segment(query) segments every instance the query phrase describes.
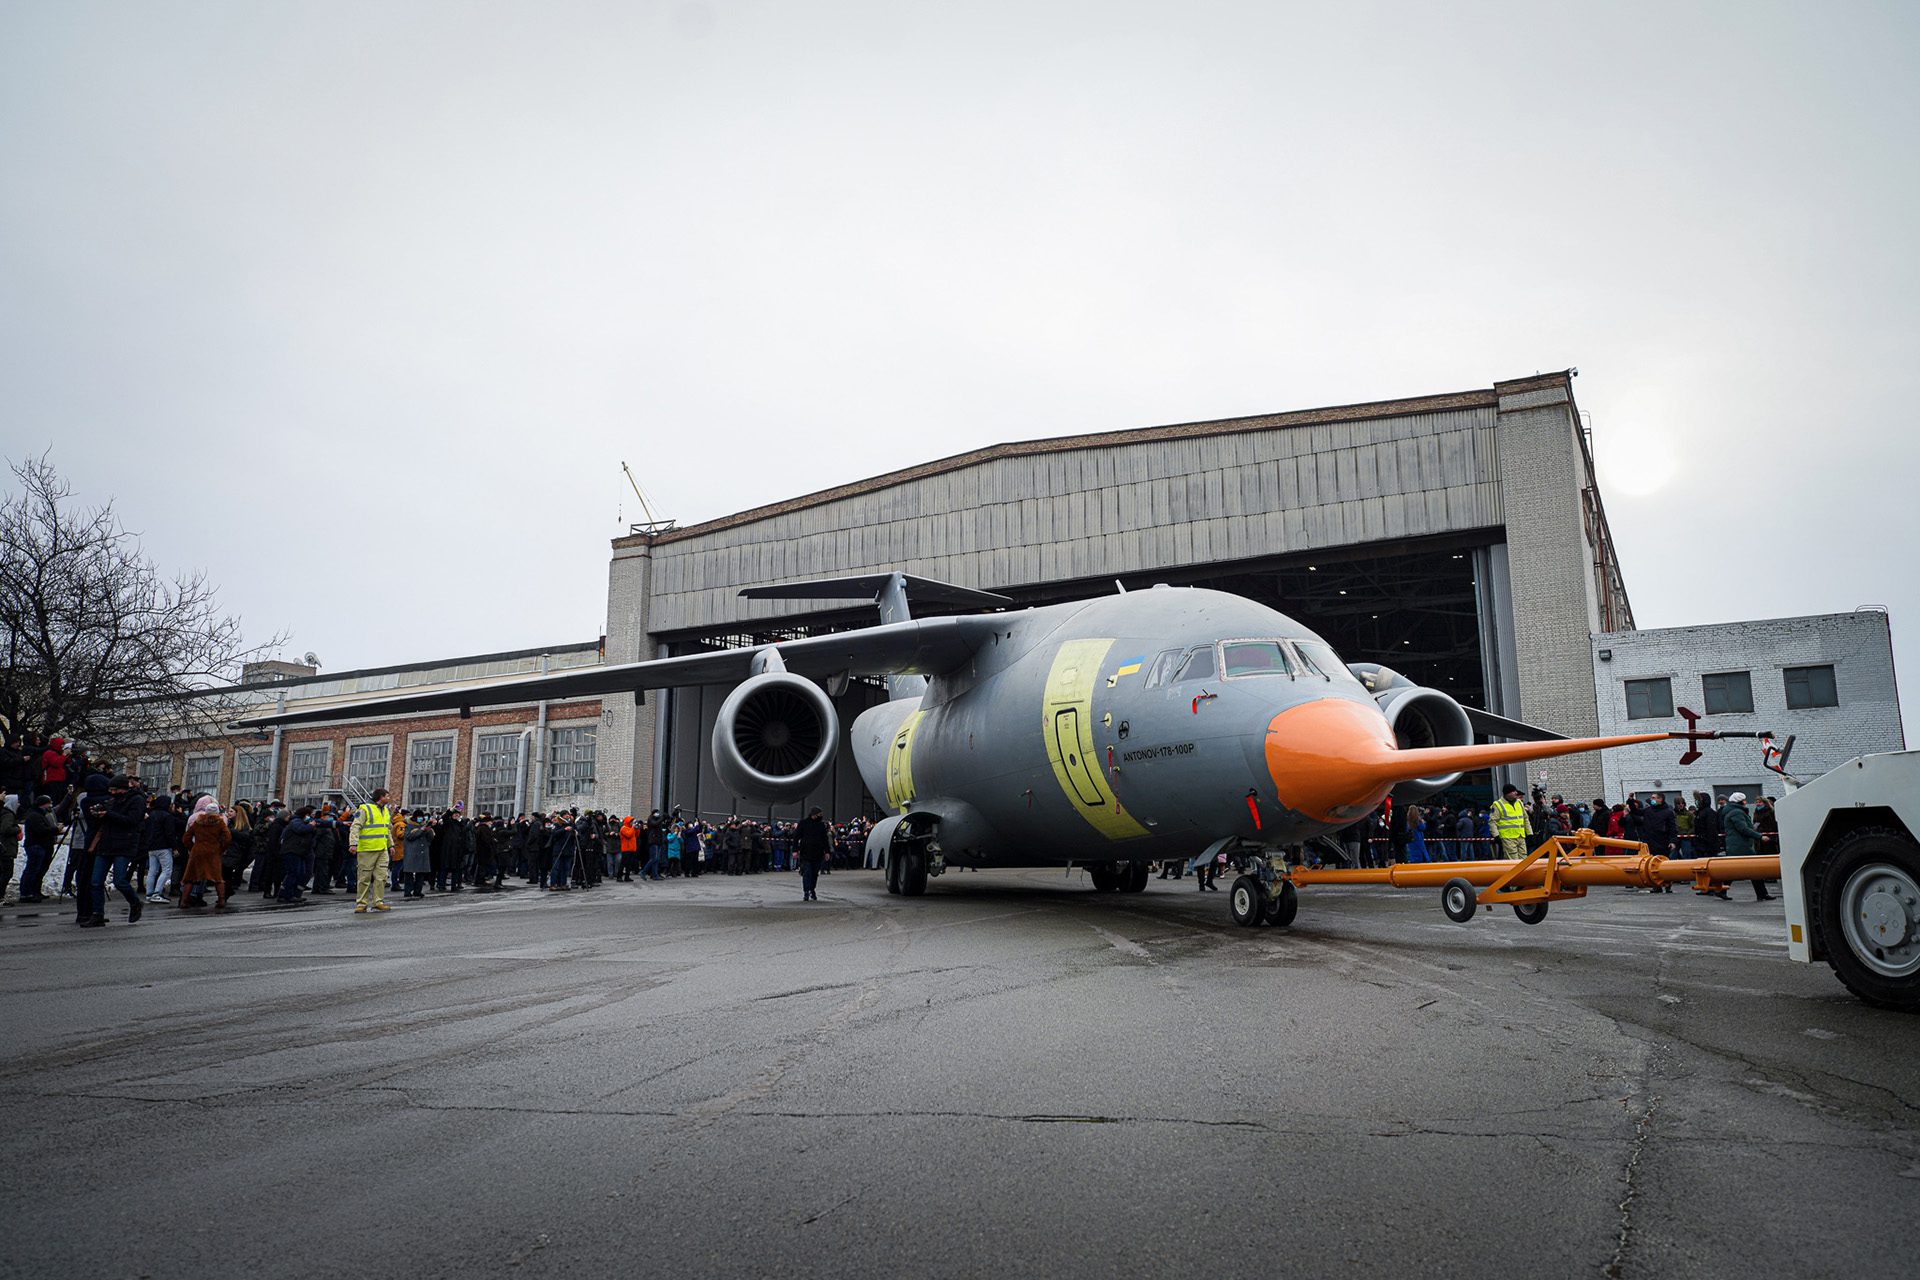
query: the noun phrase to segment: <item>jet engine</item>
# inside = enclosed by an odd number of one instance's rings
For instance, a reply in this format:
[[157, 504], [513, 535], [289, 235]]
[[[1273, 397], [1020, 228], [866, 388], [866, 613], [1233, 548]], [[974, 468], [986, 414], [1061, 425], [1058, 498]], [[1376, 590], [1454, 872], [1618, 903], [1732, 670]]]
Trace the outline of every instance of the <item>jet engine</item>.
[[786, 803], [802, 799], [825, 779], [839, 746], [839, 719], [826, 693], [810, 680], [778, 670], [754, 676], [735, 688], [719, 709], [712, 742], [712, 757], [718, 777], [735, 793], [768, 803]]
[[[1351, 664], [1350, 669], [1374, 697], [1394, 734], [1397, 746], [1404, 749], [1469, 746], [1474, 742], [1474, 730], [1465, 710], [1452, 697], [1436, 689], [1420, 686], [1396, 671], [1377, 664]], [[1393, 794], [1398, 801], [1415, 800], [1451, 786], [1461, 775], [1456, 772], [1417, 779], [1395, 787]]]

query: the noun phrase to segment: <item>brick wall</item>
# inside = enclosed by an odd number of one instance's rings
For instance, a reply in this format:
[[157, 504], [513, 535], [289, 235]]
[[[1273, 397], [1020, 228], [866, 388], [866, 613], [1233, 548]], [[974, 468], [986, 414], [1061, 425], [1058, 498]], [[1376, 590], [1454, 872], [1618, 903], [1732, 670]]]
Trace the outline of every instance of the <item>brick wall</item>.
[[[287, 794], [291, 753], [295, 747], [323, 744], [329, 746], [328, 788], [337, 788], [346, 771], [347, 744], [386, 740], [390, 745], [385, 785], [397, 799], [405, 800], [409, 740], [446, 733], [454, 738], [451, 797], [474, 809], [475, 734], [529, 728], [537, 723], [536, 707], [528, 705], [477, 710], [466, 720], [451, 712], [419, 717], [363, 720], [285, 730], [269, 795], [284, 798]], [[224, 801], [233, 796], [236, 751], [268, 747], [271, 737], [193, 738], [146, 744], [114, 753], [113, 759], [128, 772], [136, 771], [139, 760], [170, 756], [170, 785], [181, 784], [187, 757], [218, 753], [220, 757], [219, 783], [213, 792]], [[549, 704], [547, 721], [550, 728], [600, 721], [603, 709], [598, 698]], [[625, 812], [622, 799], [608, 797], [605, 756], [596, 756], [596, 792], [566, 802], [584, 808], [601, 807]], [[529, 808], [543, 808], [543, 798], [533, 793], [539, 774], [532, 757], [545, 749], [542, 743], [532, 742], [526, 783]]]
[[[1627, 718], [1626, 680], [1668, 677], [1675, 706], [1705, 713], [1703, 674], [1748, 670], [1755, 711], [1706, 717], [1702, 727], [1798, 735], [1789, 769], [1808, 779], [1861, 754], [1905, 749], [1904, 732], [1895, 680], [1889, 621], [1885, 613], [1863, 612], [1597, 634], [1590, 643], [1602, 733], [1613, 734], [1660, 731], [1679, 723]], [[1760, 783], [1765, 794], [1782, 795], [1781, 779], [1762, 770], [1759, 745], [1747, 740], [1702, 743], [1702, 758], [1686, 770], [1679, 767], [1680, 744], [1648, 744], [1604, 753], [1606, 797], [1617, 802], [1630, 792], [1660, 789], [1711, 790], [1712, 786]], [[1831, 708], [1787, 709], [1783, 672], [1785, 667], [1833, 664], [1840, 705]]]

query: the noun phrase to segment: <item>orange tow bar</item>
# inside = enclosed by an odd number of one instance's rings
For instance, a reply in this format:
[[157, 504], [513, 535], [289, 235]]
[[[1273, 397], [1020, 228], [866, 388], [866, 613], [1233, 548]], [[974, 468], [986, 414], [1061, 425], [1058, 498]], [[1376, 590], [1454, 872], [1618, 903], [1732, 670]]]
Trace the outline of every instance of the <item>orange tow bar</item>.
[[1551, 835], [1523, 859], [1463, 862], [1398, 863], [1382, 868], [1289, 868], [1286, 878], [1299, 888], [1317, 884], [1379, 885], [1397, 888], [1443, 888], [1443, 908], [1451, 918], [1464, 922], [1482, 905], [1513, 905], [1521, 919], [1533, 923], [1544, 917], [1547, 902], [1583, 897], [1590, 886], [1654, 887], [1665, 884], [1690, 884], [1699, 892], [1717, 891], [1736, 881], [1779, 879], [1780, 864], [1778, 856], [1745, 856], [1681, 859], [1652, 855], [1644, 843], [1613, 839], [1584, 830], [1571, 835]]

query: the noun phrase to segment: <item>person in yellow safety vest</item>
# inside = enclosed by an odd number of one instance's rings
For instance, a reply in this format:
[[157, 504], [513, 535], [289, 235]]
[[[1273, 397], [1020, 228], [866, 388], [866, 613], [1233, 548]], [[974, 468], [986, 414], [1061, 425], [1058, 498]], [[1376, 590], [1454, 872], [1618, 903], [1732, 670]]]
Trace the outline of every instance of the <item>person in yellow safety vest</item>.
[[1527, 837], [1533, 834], [1532, 825], [1519, 788], [1510, 784], [1504, 788], [1503, 798], [1491, 806], [1491, 825], [1499, 846], [1499, 857], [1510, 860], [1519, 860], [1527, 854]]
[[374, 790], [370, 801], [356, 807], [349, 832], [350, 842], [356, 852], [359, 881], [355, 913], [391, 910], [385, 899], [385, 886], [390, 870], [389, 850], [392, 844], [392, 813], [385, 803], [389, 792], [383, 788]]

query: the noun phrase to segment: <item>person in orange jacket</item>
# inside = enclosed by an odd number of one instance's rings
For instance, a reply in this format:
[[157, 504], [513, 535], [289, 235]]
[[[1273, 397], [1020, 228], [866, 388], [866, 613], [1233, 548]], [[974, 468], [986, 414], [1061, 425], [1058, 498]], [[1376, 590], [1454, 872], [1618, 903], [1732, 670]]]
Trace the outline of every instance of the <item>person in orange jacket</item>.
[[619, 871], [617, 880], [631, 882], [636, 865], [639, 845], [639, 833], [635, 826], [633, 816], [627, 815], [622, 819], [619, 831]]

